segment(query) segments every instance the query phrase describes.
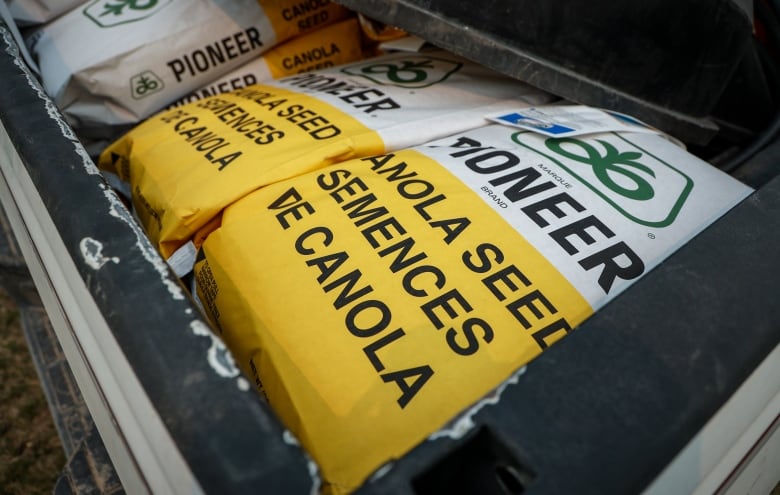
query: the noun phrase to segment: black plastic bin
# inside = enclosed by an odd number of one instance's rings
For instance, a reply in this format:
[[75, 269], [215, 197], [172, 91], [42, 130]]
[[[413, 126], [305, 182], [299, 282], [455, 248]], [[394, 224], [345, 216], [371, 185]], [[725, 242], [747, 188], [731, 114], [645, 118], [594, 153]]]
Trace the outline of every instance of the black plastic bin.
[[[756, 476], [754, 457], [780, 442], [777, 429], [780, 400], [780, 232], [780, 179], [775, 178], [577, 329], [530, 364], [468, 418], [470, 427], [427, 441], [368, 481], [359, 493], [621, 493], [660, 493], [725, 490]], [[24, 65], [6, 25], [0, 24], [0, 199], [61, 347], [126, 493], [315, 493], [320, 483], [315, 467], [245, 380], [213, 358], [207, 324], [185, 288], [156, 253], [119, 198], [108, 187], [78, 140]], [[759, 475], [776, 476], [770, 464]]]

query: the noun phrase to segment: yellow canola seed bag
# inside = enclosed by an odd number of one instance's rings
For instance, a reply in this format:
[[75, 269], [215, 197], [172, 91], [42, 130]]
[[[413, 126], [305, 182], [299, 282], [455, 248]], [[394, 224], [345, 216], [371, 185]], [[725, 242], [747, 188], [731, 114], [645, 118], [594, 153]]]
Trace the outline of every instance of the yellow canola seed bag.
[[[262, 188], [225, 209], [221, 226], [204, 241], [195, 276], [200, 299], [234, 358], [320, 466], [327, 493], [348, 493], [359, 487], [374, 471], [406, 453], [563, 336], [697, 232], [750, 193], [750, 189], [654, 134], [601, 134], [580, 139], [557, 140], [500, 126], [487, 126], [406, 151], [344, 162]], [[593, 171], [604, 164], [598, 157], [613, 161], [608, 179]], [[632, 181], [656, 193], [639, 199], [633, 192]]]
[[352, 15], [347, 9], [328, 0], [151, 0], [140, 2], [105, 0], [92, 0], [70, 11], [31, 34], [27, 41], [31, 53], [38, 61], [43, 86], [71, 125], [81, 136], [98, 139], [114, 137], [121, 131], [162, 109], [171, 102], [238, 67], [284, 41]]
[[328, 26], [285, 42], [239, 68], [178, 100], [168, 107], [171, 108], [212, 96], [273, 79], [291, 75], [353, 62], [363, 58], [361, 31], [356, 18], [351, 18]]
[[485, 114], [505, 105], [521, 106], [548, 101], [548, 94], [443, 51], [420, 53], [397, 53], [339, 67], [297, 75], [205, 99], [155, 115], [107, 148], [100, 156], [99, 166], [129, 182], [133, 203], [149, 237], [165, 257], [169, 257], [229, 205], [257, 188], [336, 162], [410, 146], [485, 124]]

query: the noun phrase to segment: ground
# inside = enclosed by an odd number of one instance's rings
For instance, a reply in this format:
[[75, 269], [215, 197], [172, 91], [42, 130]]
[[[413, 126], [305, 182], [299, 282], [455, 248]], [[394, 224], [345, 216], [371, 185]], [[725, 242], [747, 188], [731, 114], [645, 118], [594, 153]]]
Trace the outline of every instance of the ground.
[[19, 315], [12, 300], [0, 288], [0, 493], [7, 495], [22, 495], [51, 494], [57, 478], [65, 463], [64, 454], [22, 332]]

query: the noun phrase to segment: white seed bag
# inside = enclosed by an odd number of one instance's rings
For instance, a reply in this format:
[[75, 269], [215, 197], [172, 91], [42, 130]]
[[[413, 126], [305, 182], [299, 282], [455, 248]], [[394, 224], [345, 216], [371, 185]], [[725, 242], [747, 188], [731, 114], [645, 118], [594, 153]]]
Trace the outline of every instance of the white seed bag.
[[287, 39], [347, 15], [348, 11], [326, 0], [316, 2], [307, 10], [300, 9], [299, 0], [94, 0], [52, 22], [30, 38], [28, 44], [40, 67], [43, 86], [63, 112], [69, 123], [82, 135], [88, 137], [104, 137], [116, 134], [117, 129], [137, 123], [176, 99], [236, 68]]

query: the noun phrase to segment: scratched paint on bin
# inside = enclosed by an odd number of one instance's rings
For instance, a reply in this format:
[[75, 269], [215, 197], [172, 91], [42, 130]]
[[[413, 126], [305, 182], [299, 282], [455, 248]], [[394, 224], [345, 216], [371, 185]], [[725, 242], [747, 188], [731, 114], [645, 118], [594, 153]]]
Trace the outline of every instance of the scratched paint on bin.
[[80, 250], [86, 264], [94, 270], [98, 270], [103, 267], [106, 263], [112, 262], [118, 264], [120, 260], [118, 257], [108, 257], [103, 254], [103, 245], [101, 242], [89, 237], [84, 237], [79, 244]]

